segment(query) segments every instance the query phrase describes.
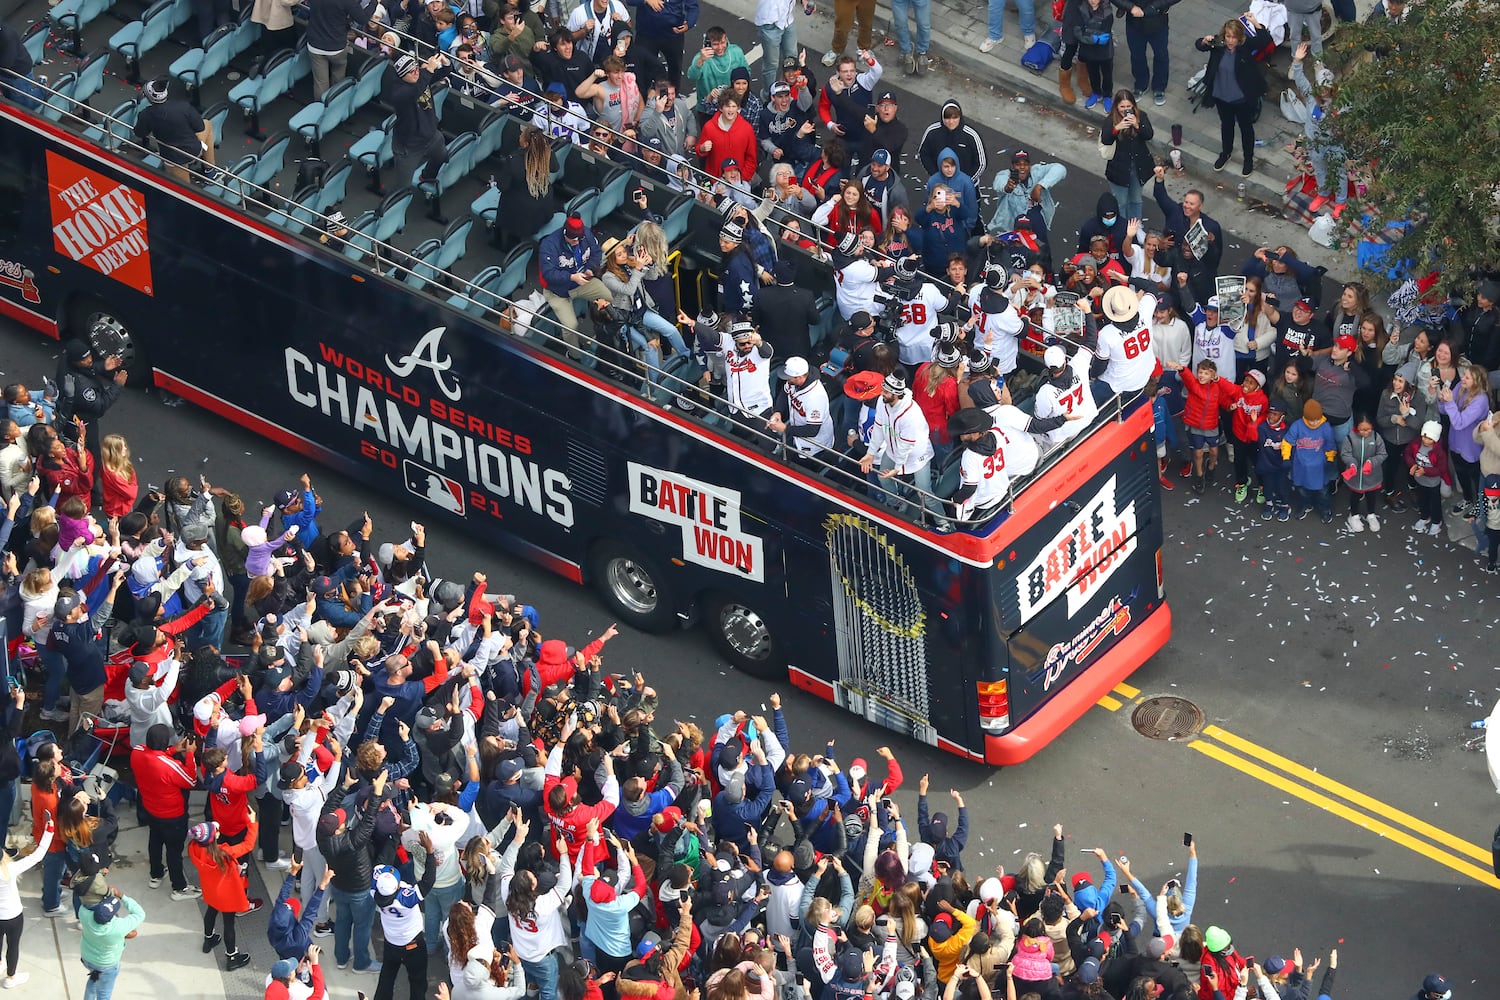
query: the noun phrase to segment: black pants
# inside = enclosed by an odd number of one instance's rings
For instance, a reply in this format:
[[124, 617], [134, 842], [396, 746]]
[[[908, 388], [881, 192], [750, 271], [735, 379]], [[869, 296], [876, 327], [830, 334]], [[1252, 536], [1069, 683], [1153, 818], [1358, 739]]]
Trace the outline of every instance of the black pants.
[[1456, 485], [1460, 488], [1464, 502], [1472, 503], [1483, 499], [1479, 488], [1481, 479], [1479, 463], [1466, 460], [1455, 452], [1451, 453], [1455, 473]]
[[1246, 443], [1234, 437], [1233, 441], [1235, 481], [1235, 486], [1244, 485], [1249, 486], [1251, 482], [1250, 477], [1254, 466], [1255, 450], [1257, 446], [1255, 443]]
[[[158, 818], [147, 813], [147, 820], [149, 827], [148, 850], [149, 873], [152, 878], [161, 878], [164, 871], [169, 874], [172, 888], [176, 892], [186, 888], [187, 882], [184, 870], [183, 859], [189, 824], [187, 815], [169, 819]], [[162, 860], [165, 852], [165, 868]]]
[[[231, 955], [236, 952], [235, 913], [223, 913], [223, 941], [226, 953]], [[207, 907], [203, 916], [204, 939], [212, 936], [217, 918], [221, 913], [212, 907]]]
[[1234, 146], [1234, 132], [1237, 124], [1244, 155], [1247, 161], [1253, 157], [1254, 149], [1254, 119], [1257, 103], [1251, 99], [1236, 102], [1216, 102], [1221, 128], [1221, 155], [1232, 154]]
[[1440, 485], [1434, 485], [1430, 486], [1418, 484], [1419, 511], [1423, 519], [1435, 524], [1443, 524], [1441, 489]]
[[4, 938], [6, 978], [14, 977], [18, 969], [20, 940], [24, 928], [25, 914], [23, 913], [11, 918], [0, 921], [0, 937]]
[[413, 170], [419, 163], [423, 164], [421, 178], [427, 182], [437, 179], [439, 169], [448, 159], [445, 139], [440, 129], [424, 145], [420, 144], [410, 148], [395, 147], [394, 152], [394, 165], [399, 186], [410, 185]]
[[411, 1000], [426, 1000], [428, 958], [424, 935], [419, 933], [412, 942], [404, 946], [385, 943], [381, 960], [382, 966], [373, 1000], [393, 1000], [395, 982], [401, 968], [406, 968], [410, 989]]
[[1094, 61], [1086, 59], [1080, 59], [1084, 64], [1094, 93], [1105, 99], [1113, 100], [1113, 63], [1112, 59], [1104, 61]]
[[279, 841], [282, 818], [286, 807], [283, 801], [269, 794], [260, 797], [258, 812], [260, 819], [258, 839], [261, 858], [268, 863], [275, 862], [280, 856]]
[[1362, 513], [1372, 515], [1376, 513], [1376, 499], [1379, 491], [1373, 491], [1361, 492], [1349, 490], [1349, 513], [1357, 517]]
[[1383, 465], [1383, 476], [1384, 490], [1388, 495], [1401, 493], [1407, 489], [1409, 484], [1408, 467], [1403, 457], [1404, 448], [1387, 438], [1385, 441], [1387, 452]]
[[[634, 47], [639, 64], [644, 68], [649, 63], [654, 71], [659, 69], [679, 90], [684, 54], [684, 35], [656, 36], [641, 35], [635, 40]], [[648, 75], [641, 83], [643, 92], [657, 81]]]

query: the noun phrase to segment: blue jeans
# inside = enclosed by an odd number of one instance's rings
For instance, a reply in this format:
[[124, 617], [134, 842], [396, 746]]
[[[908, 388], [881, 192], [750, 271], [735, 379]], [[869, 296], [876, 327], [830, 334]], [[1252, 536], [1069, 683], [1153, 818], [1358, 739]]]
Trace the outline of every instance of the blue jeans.
[[217, 609], [212, 611], [186, 632], [185, 643], [189, 650], [200, 648], [205, 645], [211, 645], [218, 649], [222, 649], [223, 645], [224, 631], [228, 616], [228, 609]]
[[521, 961], [528, 982], [536, 986], [538, 993], [537, 1000], [557, 1000], [557, 989], [558, 975], [557, 962], [554, 955], [550, 954], [539, 962]]
[[798, 41], [795, 19], [785, 29], [771, 25], [757, 25], [758, 38], [762, 48], [763, 85], [767, 96], [772, 85], [780, 79], [782, 62], [788, 58], [795, 58], [798, 53]]
[[1109, 187], [1117, 200], [1123, 219], [1142, 219], [1143, 209], [1142, 187], [1138, 177], [1132, 173], [1131, 184], [1127, 186], [1110, 183]]
[[930, 0], [891, 0], [891, 9], [893, 24], [899, 49], [903, 55], [911, 55], [913, 51], [908, 21], [908, 13], [914, 14], [916, 21], [916, 53], [924, 55], [928, 52], [931, 32]]
[[434, 887], [423, 900], [424, 916], [424, 933], [429, 955], [436, 954], [439, 949], [444, 947], [446, 942], [441, 933], [441, 924], [447, 917], [452, 906], [463, 898], [464, 882], [460, 881], [451, 886], [445, 887]]
[[1257, 470], [1257, 474], [1265, 491], [1268, 508], [1279, 509], [1289, 509], [1289, 496], [1290, 486], [1286, 470], [1282, 468], [1275, 468], [1269, 471]]
[[335, 905], [334, 924], [334, 949], [336, 965], [349, 964], [351, 945], [350, 941], [351, 929], [353, 934], [354, 969], [358, 971], [368, 968], [371, 963], [369, 943], [375, 915], [374, 901], [368, 891], [350, 893], [330, 885], [330, 897]]
[[45, 910], [55, 910], [61, 906], [61, 882], [67, 868], [68, 859], [66, 851], [54, 851], [47, 854], [43, 862], [43, 881], [42, 902]]
[[[989, 40], [1000, 41], [1004, 37], [1003, 15], [1007, 0], [989, 0], [988, 9], [988, 27], [987, 34]], [[1020, 25], [1023, 35], [1035, 35], [1036, 25], [1034, 0], [1014, 0], [1019, 14]]]
[[1326, 489], [1314, 489], [1298, 486], [1296, 490], [1297, 496], [1296, 508], [1298, 512], [1309, 507], [1315, 508], [1320, 515], [1331, 514], [1331, 501]]
[[[1326, 148], [1310, 143], [1307, 148], [1310, 162], [1313, 168], [1319, 195], [1329, 193], [1337, 204], [1343, 204], [1347, 201], [1348, 185], [1347, 156], [1341, 145]], [[1331, 192], [1328, 185], [1328, 175], [1330, 165], [1335, 169], [1336, 183]]]
[[652, 310], [645, 310], [641, 324], [645, 330], [631, 324], [625, 328], [633, 346], [643, 352], [648, 369], [648, 382], [653, 385], [658, 383], [662, 359], [659, 347], [652, 347], [649, 342], [653, 339], [666, 340], [676, 355], [687, 356], [689, 352], [677, 327]]
[[1157, 396], [1152, 400], [1154, 440], [1159, 452], [1165, 456], [1175, 453], [1179, 443], [1177, 439], [1174, 422], [1169, 410], [1166, 396]]
[[[1155, 93], [1164, 92], [1168, 85], [1170, 66], [1168, 45], [1169, 30], [1165, 23], [1159, 28], [1138, 27], [1141, 18], [1126, 18], [1126, 38], [1129, 51], [1134, 90], [1139, 97], [1143, 97], [1149, 91]], [[1149, 46], [1152, 56], [1151, 64], [1148, 64], [1147, 50]]]
[[120, 969], [118, 964], [106, 968], [95, 966], [83, 960], [83, 965], [92, 972], [98, 972], [97, 980], [91, 976], [86, 983], [83, 996], [85, 1000], [110, 1000]]

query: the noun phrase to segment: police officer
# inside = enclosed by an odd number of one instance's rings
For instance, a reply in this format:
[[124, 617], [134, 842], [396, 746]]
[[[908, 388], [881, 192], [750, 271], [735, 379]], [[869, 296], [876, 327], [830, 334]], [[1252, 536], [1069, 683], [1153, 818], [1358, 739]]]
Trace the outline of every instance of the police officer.
[[[118, 354], [106, 357], [101, 365], [96, 365], [92, 349], [85, 341], [74, 339], [67, 342], [58, 372], [59, 397], [57, 407], [60, 427], [73, 420], [81, 421], [86, 431], [85, 442], [96, 469], [101, 468], [99, 420], [115, 402], [129, 377]], [[102, 475], [95, 475], [91, 505], [99, 509], [103, 503]]]

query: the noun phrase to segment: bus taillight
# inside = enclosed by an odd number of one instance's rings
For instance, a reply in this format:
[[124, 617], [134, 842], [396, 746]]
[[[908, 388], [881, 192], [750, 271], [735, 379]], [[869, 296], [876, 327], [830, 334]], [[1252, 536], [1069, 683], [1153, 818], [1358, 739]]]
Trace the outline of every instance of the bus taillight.
[[1158, 599], [1164, 599], [1164, 579], [1162, 550], [1158, 549], [1155, 556], [1156, 574], [1158, 589]]
[[980, 723], [983, 729], [997, 733], [1009, 728], [1010, 723], [1008, 711], [1008, 691], [1007, 680], [976, 683]]

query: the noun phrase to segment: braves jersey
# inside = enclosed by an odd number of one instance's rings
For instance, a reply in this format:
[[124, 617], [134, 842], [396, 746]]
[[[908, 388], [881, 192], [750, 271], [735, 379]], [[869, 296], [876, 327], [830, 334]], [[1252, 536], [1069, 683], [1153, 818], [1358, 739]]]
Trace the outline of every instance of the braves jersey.
[[1091, 352], [1081, 348], [1070, 359], [1061, 376], [1046, 379], [1036, 391], [1034, 413], [1037, 418], [1044, 418], [1065, 415], [1077, 415], [1081, 419], [1071, 420], [1043, 436], [1048, 445], [1060, 444], [1080, 434], [1097, 414], [1097, 407], [1089, 387], [1088, 370], [1092, 357]]
[[421, 906], [422, 896], [417, 888], [403, 882], [390, 903], [379, 908], [383, 935], [386, 943], [402, 947], [411, 943], [424, 931], [424, 918]]
[[1147, 293], [1140, 299], [1136, 322], [1132, 329], [1126, 330], [1113, 323], [1102, 326], [1098, 332], [1098, 356], [1108, 362], [1101, 377], [1116, 393], [1135, 392], [1144, 388], [1150, 379], [1156, 363], [1155, 355], [1151, 348], [1151, 332], [1146, 320], [1152, 316], [1156, 307], [1156, 296]]
[[878, 464], [883, 457], [890, 459], [897, 473], [903, 475], [914, 473], [928, 464], [934, 455], [927, 420], [915, 402], [909, 396], [898, 400], [894, 406], [889, 406], [882, 400], [876, 408], [875, 419], [870, 435], [869, 450]]
[[934, 343], [932, 332], [938, 323], [938, 314], [947, 304], [947, 298], [931, 282], [923, 283], [912, 300], [900, 305], [900, 325], [895, 332], [901, 364], [914, 368], [933, 359]]
[[974, 347], [995, 359], [997, 370], [1003, 375], [1009, 375], [1017, 366], [1019, 342], [1025, 328], [1023, 321], [1014, 309], [1009, 307], [998, 313], [985, 313], [980, 304], [980, 298], [985, 289], [982, 285], [969, 292], [970, 312], [974, 318]]
[[[1006, 454], [1003, 447], [997, 447], [993, 454], [985, 455], [966, 447], [960, 465], [960, 479], [963, 486], [974, 487], [974, 492], [966, 499], [957, 504], [957, 516], [962, 519], [971, 518], [976, 512], [987, 510], [1004, 499], [1009, 489], [1009, 476], [1006, 470]], [[998, 434], [992, 429], [987, 434], [995, 445], [999, 444]]]
[[875, 265], [862, 258], [857, 258], [835, 273], [837, 285], [836, 300], [840, 315], [847, 321], [855, 312], [866, 311], [875, 317], [884, 311], [884, 305], [876, 303], [875, 298], [879, 283], [879, 273]]
[[829, 411], [829, 401], [826, 389], [821, 381], [815, 377], [809, 379], [802, 387], [787, 385], [788, 404], [790, 412], [786, 422], [789, 427], [817, 426], [818, 430], [814, 435], [793, 437], [792, 441], [799, 452], [810, 456], [834, 445], [834, 430]]
[[1191, 367], [1194, 372], [1201, 361], [1206, 360], [1213, 361], [1217, 368], [1217, 375], [1237, 383], [1233, 330], [1222, 324], [1209, 329], [1205, 323], [1203, 310], [1201, 306], [1190, 315], [1194, 323]]
[[745, 414], [760, 415], [770, 408], [773, 400], [770, 381], [773, 350], [770, 344], [761, 344], [742, 354], [735, 349], [734, 340], [728, 333], [720, 333], [720, 346], [725, 362], [727, 400], [733, 408]]
[[1040, 451], [1035, 438], [1028, 430], [1031, 419], [1025, 412], [1012, 405], [998, 405], [986, 408], [995, 421], [994, 431], [1000, 439], [1001, 447], [1005, 454], [1005, 467], [1010, 476], [1023, 476], [1031, 474], [1036, 468], [1040, 459]]

